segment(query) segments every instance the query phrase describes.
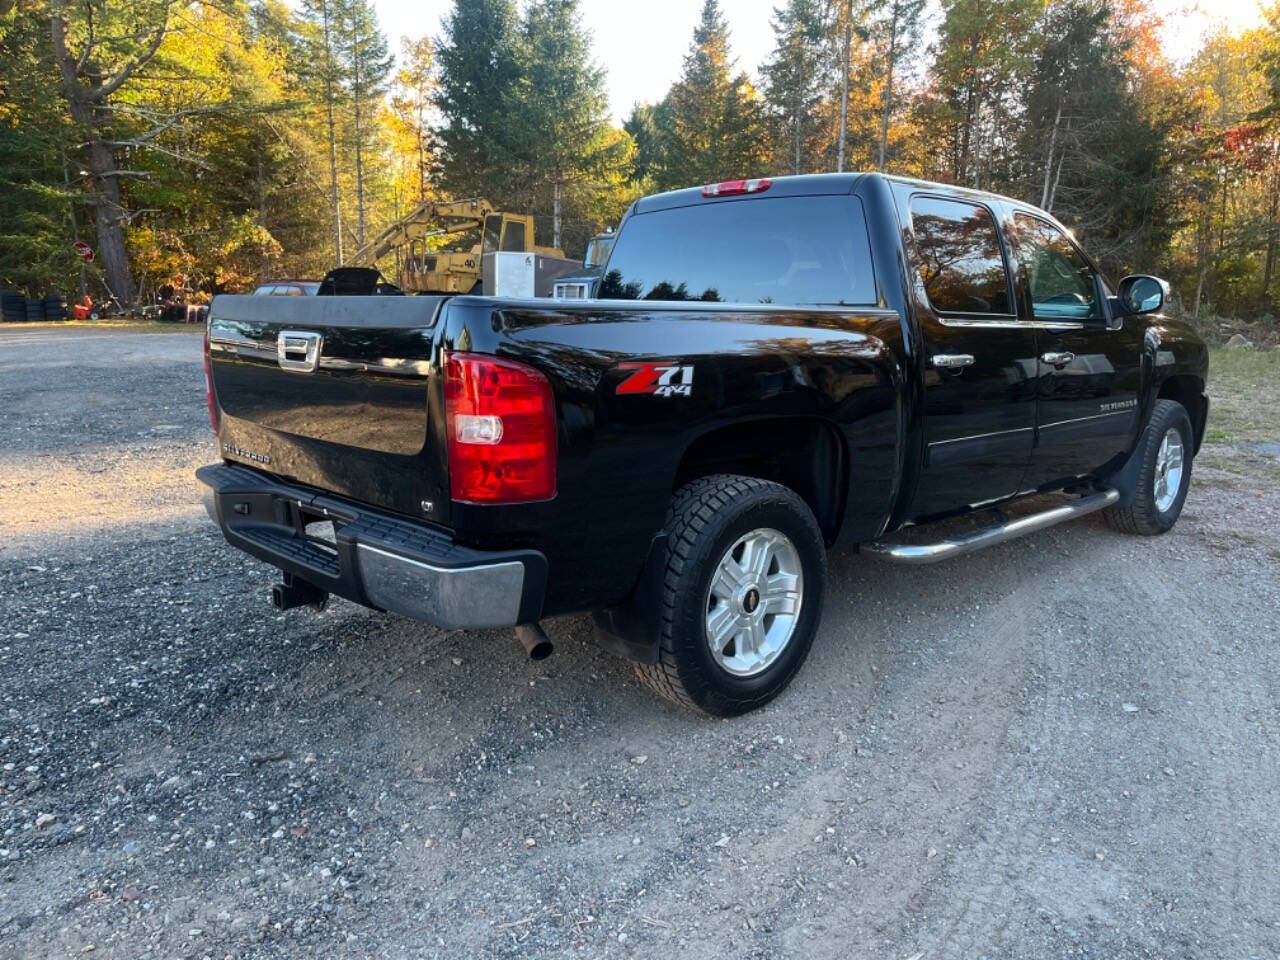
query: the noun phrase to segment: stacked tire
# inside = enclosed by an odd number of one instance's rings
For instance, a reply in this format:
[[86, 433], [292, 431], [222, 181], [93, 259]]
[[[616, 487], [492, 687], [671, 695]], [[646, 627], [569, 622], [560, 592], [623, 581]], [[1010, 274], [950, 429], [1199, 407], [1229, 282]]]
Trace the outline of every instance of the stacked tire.
[[60, 294], [49, 294], [43, 299], [45, 321], [65, 321], [68, 317], [68, 303]]
[[44, 302], [42, 299], [27, 299], [25, 302], [25, 318], [27, 322], [41, 322], [45, 321]]
[[7, 290], [0, 292], [0, 320], [11, 323], [16, 322], [26, 321], [26, 300], [23, 294], [18, 291]]

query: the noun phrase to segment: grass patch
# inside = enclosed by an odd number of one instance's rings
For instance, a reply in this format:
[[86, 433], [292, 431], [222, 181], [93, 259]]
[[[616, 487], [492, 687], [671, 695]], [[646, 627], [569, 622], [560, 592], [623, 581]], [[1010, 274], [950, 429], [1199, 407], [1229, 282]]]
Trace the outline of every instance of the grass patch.
[[1220, 347], [1211, 347], [1207, 389], [1211, 401], [1206, 442], [1218, 444], [1275, 442], [1280, 439], [1280, 351], [1230, 350]]

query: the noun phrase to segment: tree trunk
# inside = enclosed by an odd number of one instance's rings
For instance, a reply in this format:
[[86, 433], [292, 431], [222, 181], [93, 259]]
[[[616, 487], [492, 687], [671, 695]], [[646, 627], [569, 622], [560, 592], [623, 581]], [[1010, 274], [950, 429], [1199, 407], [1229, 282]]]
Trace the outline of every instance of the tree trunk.
[[887, 136], [892, 105], [893, 85], [897, 46], [898, 33], [899, 1], [894, 0], [890, 28], [890, 40], [886, 68], [886, 82], [881, 120], [878, 164], [878, 168], [882, 173], [885, 169], [887, 148]]
[[[72, 187], [69, 164], [64, 147], [60, 145], [59, 149], [64, 175], [64, 185], [68, 199], [68, 212], [73, 242], [77, 245], [80, 241], [79, 225], [74, 203], [71, 199]], [[81, 257], [79, 269], [79, 299], [81, 303], [87, 294], [87, 280], [85, 262]]]
[[[71, 116], [86, 145], [86, 163], [92, 187], [90, 202], [93, 208], [97, 242], [96, 254], [100, 261], [109, 293], [117, 297], [122, 305], [132, 305], [136, 294], [128, 260], [123, 230], [126, 219], [113, 152], [107, 140], [112, 114], [101, 76], [87, 62], [82, 67], [67, 45], [65, 23], [60, 10], [55, 10], [51, 18], [51, 33], [55, 58], [61, 74], [63, 90]], [[88, 74], [89, 86], [81, 82], [82, 71]]]
[[325, 94], [327, 117], [330, 175], [330, 191], [333, 216], [336, 266], [343, 265], [343, 248], [341, 226], [341, 216], [337, 177], [336, 129], [334, 105], [332, 40], [328, 4], [321, 5], [323, 38], [325, 49]]
[[1260, 299], [1263, 303], [1267, 303], [1275, 267], [1277, 246], [1280, 241], [1280, 155], [1280, 145], [1273, 149], [1273, 171], [1271, 183], [1266, 251]]
[[852, 0], [847, 0], [845, 16], [845, 27], [842, 53], [840, 58], [841, 66], [841, 90], [838, 141], [837, 172], [843, 172], [845, 166], [849, 91], [849, 78], [851, 55], [852, 32], [851, 28], [852, 14]]
[[[360, 73], [361, 63], [360, 34], [357, 33], [354, 61], [353, 105], [357, 196], [357, 243], [361, 250], [365, 244], [365, 209], [364, 202], [362, 120], [363, 97], [362, 80]], [[357, 24], [357, 31], [362, 28]]]
[[562, 174], [557, 173], [553, 184], [553, 248], [562, 249], [562, 195], [563, 187]]
[[1045, 168], [1040, 207], [1045, 210], [1049, 210], [1051, 178], [1053, 169], [1057, 137], [1062, 111], [1062, 102], [1059, 98], [1052, 128]]

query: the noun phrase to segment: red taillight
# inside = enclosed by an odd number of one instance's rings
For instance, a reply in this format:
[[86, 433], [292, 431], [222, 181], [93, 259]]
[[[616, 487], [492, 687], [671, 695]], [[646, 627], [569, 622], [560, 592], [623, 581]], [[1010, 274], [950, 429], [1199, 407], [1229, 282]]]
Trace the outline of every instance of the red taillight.
[[485, 504], [526, 502], [550, 499], [556, 495], [556, 431], [554, 402], [550, 383], [539, 371], [520, 363], [473, 354], [455, 353], [445, 357], [445, 404], [451, 495], [454, 500]]
[[206, 380], [207, 402], [211, 426], [216, 435], [219, 429], [219, 416], [214, 391], [211, 367], [210, 348], [210, 332], [209, 327], [206, 323], [203, 348], [204, 369]]
[[735, 180], [705, 185], [702, 189], [702, 195], [709, 198], [715, 197], [757, 193], [765, 191], [771, 186], [772, 182], [770, 178], [757, 178], [759, 179]]

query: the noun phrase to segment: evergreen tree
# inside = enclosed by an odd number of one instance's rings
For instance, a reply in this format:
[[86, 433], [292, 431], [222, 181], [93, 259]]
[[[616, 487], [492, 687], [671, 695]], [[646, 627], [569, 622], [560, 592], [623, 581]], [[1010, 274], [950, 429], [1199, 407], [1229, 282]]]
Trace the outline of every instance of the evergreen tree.
[[761, 100], [744, 73], [730, 74], [733, 64], [729, 51], [727, 26], [717, 0], [705, 0], [689, 52], [685, 58], [681, 75], [666, 97], [672, 121], [662, 187], [686, 186], [732, 178], [761, 175], [767, 154], [767, 132]]
[[45, 285], [55, 285], [70, 294], [81, 264], [70, 246], [79, 237], [80, 218], [71, 184], [73, 174], [69, 158], [69, 133], [58, 94], [58, 78], [53, 68], [47, 19], [34, 10], [22, 10], [0, 24], [0, 287], [23, 286], [32, 294], [40, 294]]
[[435, 102], [443, 120], [438, 133], [441, 147], [441, 185], [452, 196], [484, 196], [501, 206], [520, 191], [510, 172], [521, 156], [523, 137], [515, 99], [522, 76], [519, 23], [514, 0], [458, 0], [445, 21], [442, 35], [436, 42], [439, 82]]
[[826, 90], [829, 66], [824, 37], [824, 25], [818, 0], [787, 0], [786, 6], [774, 10], [775, 49], [762, 70], [765, 81], [765, 95], [778, 129], [779, 140], [786, 145], [785, 164], [795, 174], [814, 169], [822, 120], [817, 111]]
[[566, 185], [605, 180], [627, 162], [630, 149], [627, 137], [617, 135], [610, 124], [604, 70], [590, 60], [590, 40], [580, 22], [577, 0], [536, 0], [528, 8], [523, 26], [524, 79], [519, 88], [519, 112], [524, 139], [522, 153], [529, 180], [535, 190], [549, 184], [552, 197], [552, 246], [561, 247]]

